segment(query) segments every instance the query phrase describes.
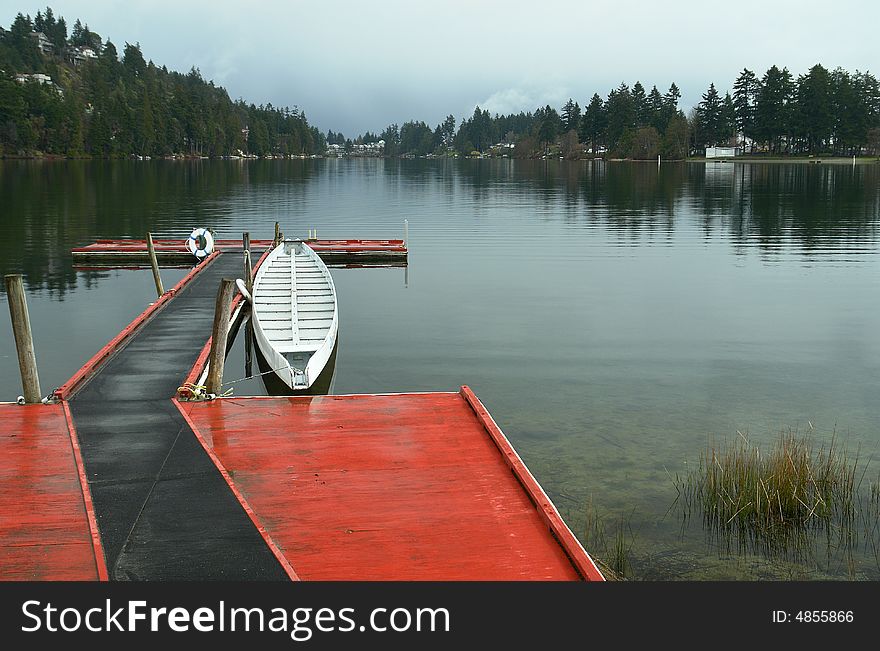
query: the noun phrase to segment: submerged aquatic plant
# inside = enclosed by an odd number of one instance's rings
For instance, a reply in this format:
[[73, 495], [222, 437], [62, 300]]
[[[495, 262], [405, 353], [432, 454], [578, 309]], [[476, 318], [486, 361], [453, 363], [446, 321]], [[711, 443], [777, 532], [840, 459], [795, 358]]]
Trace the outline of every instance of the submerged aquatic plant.
[[615, 523], [613, 532], [609, 535], [606, 520], [593, 505], [592, 497], [587, 501], [586, 514], [586, 521], [583, 540], [585, 547], [589, 548], [593, 557], [608, 580], [624, 580], [630, 576], [632, 568], [631, 561], [631, 554], [635, 538], [631, 524], [631, 513], [629, 517], [621, 516]]

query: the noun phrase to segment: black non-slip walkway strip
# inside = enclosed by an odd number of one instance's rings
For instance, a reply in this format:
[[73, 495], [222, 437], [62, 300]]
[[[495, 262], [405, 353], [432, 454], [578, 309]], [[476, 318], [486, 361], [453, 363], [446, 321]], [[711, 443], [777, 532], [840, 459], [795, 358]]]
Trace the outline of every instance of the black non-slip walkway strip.
[[234, 252], [221, 255], [186, 286], [109, 360], [70, 401], [111, 580], [284, 580], [288, 577], [171, 400], [210, 335], [217, 290], [221, 277], [239, 277], [242, 257]]

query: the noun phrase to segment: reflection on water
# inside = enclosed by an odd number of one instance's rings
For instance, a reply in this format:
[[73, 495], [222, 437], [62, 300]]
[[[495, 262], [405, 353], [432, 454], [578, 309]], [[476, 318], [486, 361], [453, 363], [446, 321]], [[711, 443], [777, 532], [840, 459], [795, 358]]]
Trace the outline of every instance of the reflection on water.
[[[339, 302], [340, 336], [330, 391], [337, 393], [454, 390], [461, 384], [473, 386], [578, 535], [587, 530], [587, 503], [632, 533], [630, 572], [635, 578], [880, 578], [876, 552], [857, 548], [850, 566], [797, 559], [782, 563], [707, 539], [697, 526], [685, 531], [668, 511], [676, 492], [670, 477], [697, 463], [709, 436], [731, 439], [739, 430], [758, 442], [773, 441], [782, 430], [812, 422], [820, 444], [834, 433], [866, 459], [880, 454], [880, 339], [880, 270], [877, 229], [880, 214], [880, 165], [669, 164], [487, 160], [334, 160], [236, 161], [0, 162], [0, 263], [3, 273], [24, 272], [42, 380], [56, 387], [154, 298], [150, 271], [74, 271], [69, 250], [102, 237], [185, 237], [194, 226], [212, 226], [221, 237], [271, 238], [276, 220], [291, 237], [317, 227], [321, 237], [399, 238], [408, 219], [410, 259], [406, 269], [332, 269]], [[20, 391], [8, 317], [0, 320], [0, 399], [13, 399]], [[251, 377], [260, 365], [247, 366], [244, 328], [230, 350], [228, 367]], [[271, 392], [258, 377], [232, 385], [237, 396]], [[162, 270], [168, 287], [186, 270]]]

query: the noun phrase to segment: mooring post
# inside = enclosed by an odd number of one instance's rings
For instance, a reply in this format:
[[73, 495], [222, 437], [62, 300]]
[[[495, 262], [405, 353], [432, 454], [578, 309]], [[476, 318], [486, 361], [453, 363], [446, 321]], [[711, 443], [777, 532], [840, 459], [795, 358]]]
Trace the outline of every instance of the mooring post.
[[231, 305], [235, 288], [235, 281], [228, 278], [222, 278], [217, 294], [209, 360], [209, 371], [206, 386], [207, 393], [220, 394], [224, 369], [230, 312]]
[[164, 293], [163, 285], [160, 274], [152, 236], [151, 233], [147, 233], [147, 246], [155, 284], [158, 297], [161, 297]]
[[275, 222], [275, 227], [274, 246], [278, 246], [280, 242], [280, 226], [279, 222]]
[[5, 275], [5, 282], [13, 331], [18, 357], [24, 397], [26, 403], [40, 403], [42, 399], [28, 310], [23, 285], [23, 277], [19, 274]]
[[252, 292], [253, 286], [253, 276], [251, 254], [251, 250], [249, 232], [244, 232], [243, 235], [244, 261], [244, 269], [243, 269], [245, 280], [245, 285], [249, 292]]
[[253, 290], [253, 275], [251, 258], [251, 254], [250, 250], [244, 250], [244, 264], [245, 286], [250, 294]]
[[404, 219], [404, 246], [408, 246], [408, 219]]

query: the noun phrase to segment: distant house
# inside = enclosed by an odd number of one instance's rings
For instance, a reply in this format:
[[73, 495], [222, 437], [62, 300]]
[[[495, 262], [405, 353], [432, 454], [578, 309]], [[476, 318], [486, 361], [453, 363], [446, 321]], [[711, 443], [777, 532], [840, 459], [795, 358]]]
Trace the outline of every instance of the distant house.
[[67, 58], [73, 65], [78, 66], [89, 60], [97, 59], [97, 54], [93, 48], [80, 46], [82, 47], [67, 48]]
[[42, 85], [47, 84], [53, 84], [52, 80], [50, 76], [40, 73], [30, 74], [22, 73], [15, 76], [16, 81], [23, 84], [25, 83], [32, 82], [38, 83]]
[[707, 146], [705, 157], [707, 158], [731, 158], [737, 156], [740, 152], [739, 147], [727, 146]]
[[33, 32], [29, 35], [36, 40], [38, 47], [43, 54], [52, 54], [54, 51], [54, 46], [49, 38], [42, 32]]

